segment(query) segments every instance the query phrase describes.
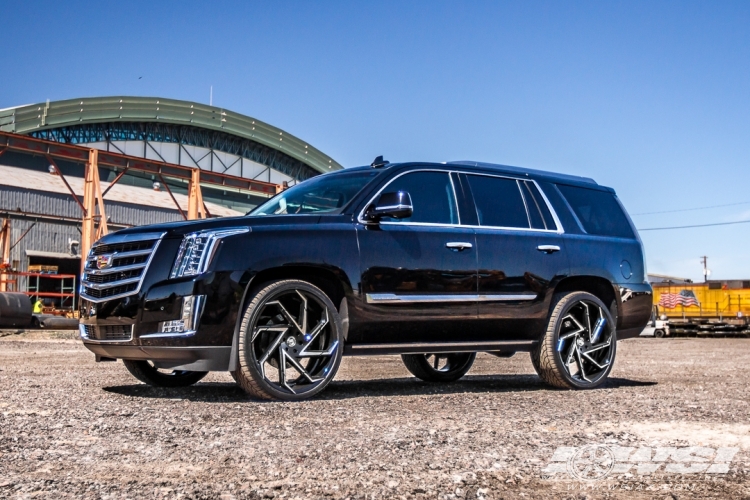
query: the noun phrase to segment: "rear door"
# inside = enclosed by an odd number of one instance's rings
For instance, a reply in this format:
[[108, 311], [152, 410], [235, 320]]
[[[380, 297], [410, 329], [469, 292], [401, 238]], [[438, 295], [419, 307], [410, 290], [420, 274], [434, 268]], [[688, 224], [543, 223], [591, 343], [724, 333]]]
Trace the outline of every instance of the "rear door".
[[448, 172], [432, 170], [408, 171], [397, 176], [378, 193], [406, 191], [411, 195], [414, 211], [412, 217], [400, 220], [384, 219], [378, 224], [362, 224], [357, 227], [361, 259], [361, 287], [363, 299], [359, 316], [365, 321], [355, 330], [360, 332], [355, 342], [372, 343], [390, 343], [456, 341], [472, 329], [467, 320], [476, 320], [477, 266], [476, 245], [474, 229], [460, 226], [459, 204], [453, 179]]
[[568, 274], [569, 265], [560, 228], [560, 224], [536, 183], [532, 180], [481, 174], [467, 173], [460, 176], [462, 184], [472, 195], [477, 214], [476, 236], [478, 263], [478, 317], [476, 335], [484, 340], [522, 340], [537, 339], [546, 321], [552, 292], [555, 282]]

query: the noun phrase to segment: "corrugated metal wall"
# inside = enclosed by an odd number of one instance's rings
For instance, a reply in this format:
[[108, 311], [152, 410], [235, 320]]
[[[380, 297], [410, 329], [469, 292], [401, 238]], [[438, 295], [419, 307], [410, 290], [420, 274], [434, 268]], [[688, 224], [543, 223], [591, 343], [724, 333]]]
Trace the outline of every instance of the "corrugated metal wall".
[[[70, 195], [39, 191], [34, 191], [32, 186], [28, 189], [23, 189], [7, 186], [0, 186], [0, 210], [7, 210], [74, 218], [82, 218], [81, 209]], [[150, 206], [109, 202], [105, 199], [105, 204], [107, 215], [113, 223], [132, 225], [142, 225], [180, 220], [182, 218], [178, 211]]]
[[[70, 241], [81, 241], [80, 224], [67, 221], [55, 222], [47, 220], [39, 220], [20, 242], [11, 251], [11, 263], [17, 263], [17, 271], [27, 271], [28, 265], [27, 250], [62, 253], [70, 254]], [[0, 186], [0, 211], [20, 212], [78, 219], [82, 217], [81, 209], [71, 196], [62, 194], [22, 189], [6, 186]], [[181, 215], [175, 210], [105, 201], [107, 215], [111, 222], [130, 225], [142, 225], [181, 220]], [[11, 242], [15, 243], [35, 221], [27, 219], [19, 219], [11, 217], [12, 221]], [[25, 280], [20, 280], [19, 289], [24, 290], [26, 285]]]

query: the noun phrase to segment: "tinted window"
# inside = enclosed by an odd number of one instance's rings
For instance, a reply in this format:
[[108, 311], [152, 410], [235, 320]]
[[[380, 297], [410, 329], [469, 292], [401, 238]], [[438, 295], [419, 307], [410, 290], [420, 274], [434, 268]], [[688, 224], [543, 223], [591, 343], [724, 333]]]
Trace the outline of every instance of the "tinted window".
[[337, 212], [347, 204], [362, 188], [380, 172], [373, 170], [365, 170], [348, 173], [335, 173], [322, 175], [303, 182], [288, 189], [250, 212], [249, 215], [277, 215]]
[[468, 180], [475, 202], [480, 225], [487, 226], [522, 228], [529, 228], [529, 222], [518, 182], [512, 179], [473, 175], [467, 175]]
[[633, 238], [634, 235], [628, 219], [613, 194], [608, 192], [564, 185], [557, 186], [574, 211], [587, 233], [597, 235]]
[[533, 182], [525, 181], [523, 190], [532, 224], [532, 228], [538, 229], [555, 230], [557, 229], [556, 225], [549, 209], [537, 187]]
[[438, 172], [415, 172], [402, 175], [389, 184], [382, 192], [388, 192], [407, 191], [411, 196], [413, 207], [413, 214], [410, 218], [400, 219], [383, 218], [384, 221], [397, 222], [409, 222], [455, 224], [459, 223], [455, 197], [452, 184], [448, 173]]

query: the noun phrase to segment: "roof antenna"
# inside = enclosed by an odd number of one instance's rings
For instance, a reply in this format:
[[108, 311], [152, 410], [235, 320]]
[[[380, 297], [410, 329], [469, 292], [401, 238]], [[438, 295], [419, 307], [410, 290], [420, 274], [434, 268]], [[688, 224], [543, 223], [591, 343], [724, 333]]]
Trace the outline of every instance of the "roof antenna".
[[381, 155], [377, 157], [376, 157], [374, 161], [372, 162], [371, 167], [374, 168], [378, 168], [386, 165], [390, 163], [389, 161], [385, 160], [384, 160], [382, 155]]

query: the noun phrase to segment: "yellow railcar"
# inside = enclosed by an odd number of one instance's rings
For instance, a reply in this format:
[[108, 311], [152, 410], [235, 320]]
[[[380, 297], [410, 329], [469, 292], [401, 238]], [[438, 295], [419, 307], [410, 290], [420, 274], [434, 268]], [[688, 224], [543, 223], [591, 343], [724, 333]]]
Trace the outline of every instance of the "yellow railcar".
[[750, 318], [750, 281], [744, 280], [734, 280], [732, 281], [711, 281], [707, 283], [689, 283], [685, 284], [663, 283], [652, 283], [654, 293], [653, 299], [659, 315], [665, 315], [669, 318]]

